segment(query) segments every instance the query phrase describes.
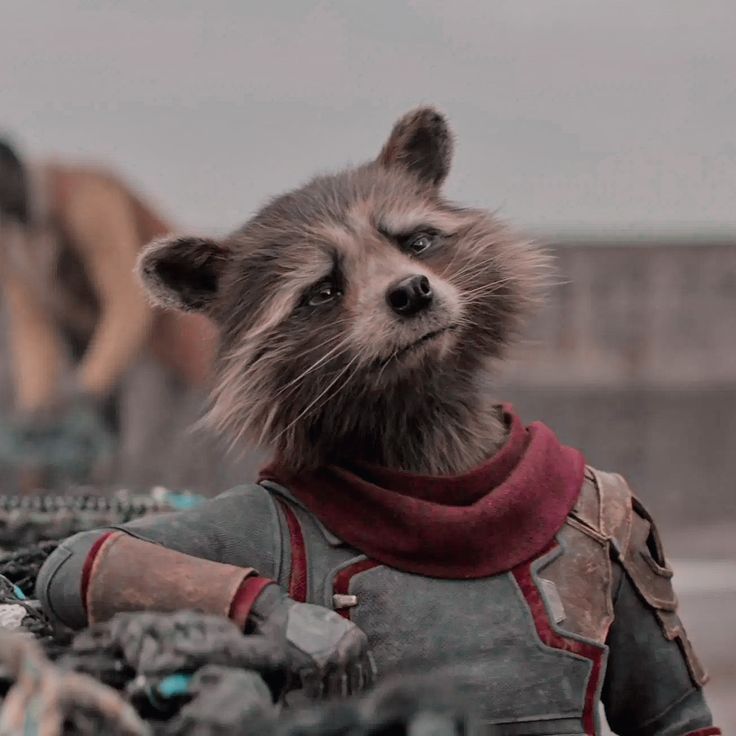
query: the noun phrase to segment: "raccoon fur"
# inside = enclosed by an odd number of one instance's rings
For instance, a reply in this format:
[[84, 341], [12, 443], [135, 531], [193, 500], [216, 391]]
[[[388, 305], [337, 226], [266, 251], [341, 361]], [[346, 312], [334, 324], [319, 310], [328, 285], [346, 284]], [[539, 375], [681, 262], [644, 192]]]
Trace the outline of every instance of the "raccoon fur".
[[239, 229], [221, 240], [173, 236], [153, 243], [140, 255], [139, 275], [156, 304], [207, 314], [220, 328], [220, 346], [209, 421], [237, 444], [247, 441], [272, 447], [279, 462], [296, 470], [327, 464], [369, 463], [411, 472], [439, 475], [460, 474], [491, 456], [504, 442], [505, 430], [489, 384], [493, 361], [503, 355], [539, 295], [548, 259], [536, 245], [517, 236], [487, 211], [455, 205], [441, 194], [453, 152], [453, 138], [443, 114], [426, 106], [407, 113], [395, 125], [378, 157], [362, 165], [319, 177], [272, 200]]

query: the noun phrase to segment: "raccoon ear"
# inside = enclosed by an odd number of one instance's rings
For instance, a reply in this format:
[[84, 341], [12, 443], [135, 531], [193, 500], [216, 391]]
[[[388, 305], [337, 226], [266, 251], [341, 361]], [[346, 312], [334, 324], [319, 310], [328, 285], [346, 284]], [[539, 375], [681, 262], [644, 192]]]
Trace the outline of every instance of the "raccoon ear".
[[213, 305], [218, 295], [221, 276], [231, 257], [230, 249], [214, 240], [196, 237], [177, 237], [173, 236], [154, 241], [144, 248], [138, 259], [137, 272], [140, 280], [154, 302], [158, 305], [188, 311], [208, 312]]
[[451, 132], [443, 115], [431, 107], [423, 107], [411, 111], [398, 120], [377, 159], [380, 164], [387, 167], [399, 166], [409, 170], [423, 182], [435, 186], [441, 185], [449, 172], [453, 145]]

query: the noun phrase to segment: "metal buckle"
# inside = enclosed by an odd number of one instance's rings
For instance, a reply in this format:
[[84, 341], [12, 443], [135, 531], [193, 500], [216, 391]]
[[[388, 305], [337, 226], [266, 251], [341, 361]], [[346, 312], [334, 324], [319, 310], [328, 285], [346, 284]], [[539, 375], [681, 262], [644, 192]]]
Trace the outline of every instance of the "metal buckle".
[[358, 605], [358, 599], [356, 595], [342, 594], [334, 594], [332, 599], [333, 601], [333, 608], [337, 610], [355, 607]]

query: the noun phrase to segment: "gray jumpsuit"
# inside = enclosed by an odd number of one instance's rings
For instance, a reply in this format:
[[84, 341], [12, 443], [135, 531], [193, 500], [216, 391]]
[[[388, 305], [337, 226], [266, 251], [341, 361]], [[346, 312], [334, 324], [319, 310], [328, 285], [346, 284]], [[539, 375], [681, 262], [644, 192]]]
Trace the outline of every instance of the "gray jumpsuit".
[[[670, 577], [653, 522], [621, 477], [587, 468], [578, 503], [548, 549], [529, 562], [492, 577], [467, 580], [439, 579], [408, 573], [376, 563], [339, 540], [287, 490], [267, 481], [230, 490], [195, 510], [145, 518], [117, 528], [129, 535], [196, 557], [255, 569], [280, 583], [293, 597], [337, 609], [366, 632], [380, 673], [431, 668], [438, 678], [450, 678], [472, 695], [485, 722], [496, 724], [503, 735], [599, 734], [598, 705], [601, 700], [614, 732], [634, 736], [709, 736], [716, 733], [702, 690], [705, 677], [679, 621]], [[79, 591], [86, 555], [102, 531], [73, 536], [49, 558], [39, 577], [37, 592], [48, 614], [77, 628], [87, 623]]]

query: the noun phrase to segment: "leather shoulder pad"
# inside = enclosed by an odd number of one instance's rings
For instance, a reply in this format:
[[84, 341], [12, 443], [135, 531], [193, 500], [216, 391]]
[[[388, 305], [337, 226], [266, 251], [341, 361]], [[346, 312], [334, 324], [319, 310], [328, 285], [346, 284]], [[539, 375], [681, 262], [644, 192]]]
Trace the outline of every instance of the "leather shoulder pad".
[[633, 513], [632, 506], [632, 493], [627, 483], [619, 474], [602, 472], [587, 465], [580, 494], [575, 506], [568, 518], [568, 523], [602, 542], [609, 542], [618, 554], [624, 554], [629, 546]]
[[633, 512], [629, 545], [620, 557], [621, 564], [640, 595], [652, 608], [665, 611], [674, 611], [677, 607], [677, 600], [672, 585], [672, 570], [666, 562], [659, 535], [653, 520], [640, 501], [632, 496]]
[[692, 647], [677, 613], [678, 602], [672, 584], [673, 572], [666, 560], [659, 534], [653, 519], [642, 503], [632, 492], [625, 480], [619, 475], [592, 470], [600, 494], [602, 527], [609, 537], [614, 555], [639, 596], [654, 613], [666, 638], [678, 641], [692, 679], [696, 685], [701, 686], [709, 679]]
[[610, 542], [613, 555], [619, 562], [639, 594], [650, 607], [661, 610], [675, 610], [677, 604], [671, 584], [672, 571], [666, 563], [658, 533], [651, 517], [642, 504], [634, 495], [622, 476], [587, 468], [597, 487], [599, 502], [599, 530]]
[[621, 560], [622, 566], [643, 599], [653, 608], [667, 639], [678, 641], [693, 682], [701, 688], [709, 679], [707, 674], [695, 652], [677, 613], [677, 600], [672, 584], [672, 570], [666, 562], [660, 538], [653, 520], [643, 505], [636, 497], [632, 497], [634, 512], [630, 547], [626, 556]]

